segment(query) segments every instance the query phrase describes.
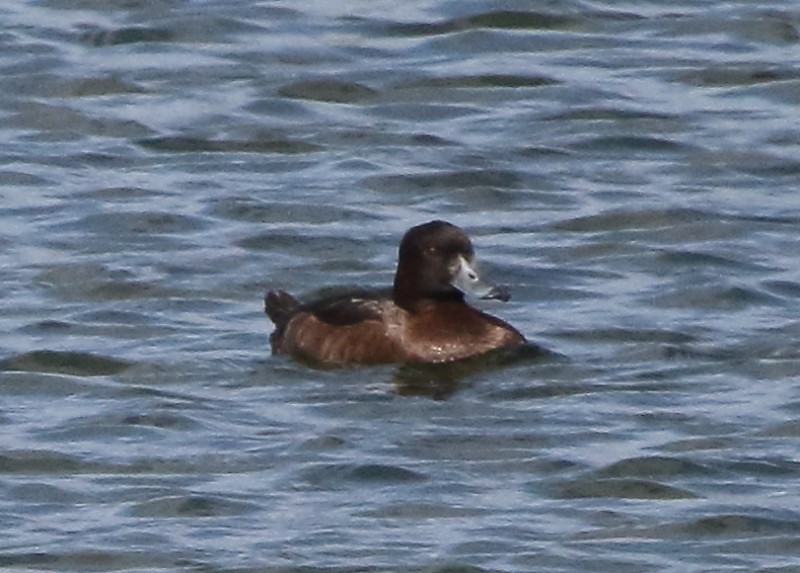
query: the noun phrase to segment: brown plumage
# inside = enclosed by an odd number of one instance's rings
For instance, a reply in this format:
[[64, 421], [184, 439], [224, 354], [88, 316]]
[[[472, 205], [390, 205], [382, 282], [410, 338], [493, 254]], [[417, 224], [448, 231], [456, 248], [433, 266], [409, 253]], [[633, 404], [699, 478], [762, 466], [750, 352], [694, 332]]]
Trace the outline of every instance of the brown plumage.
[[358, 291], [302, 304], [285, 291], [270, 291], [265, 298], [265, 311], [276, 327], [270, 338], [273, 354], [287, 354], [323, 365], [379, 364], [387, 363], [436, 363], [454, 361], [524, 344], [526, 339], [508, 323], [469, 306], [464, 300], [464, 291], [468, 290], [482, 298], [508, 299], [508, 291], [482, 283], [473, 267], [474, 253], [469, 238], [460, 228], [443, 221], [434, 221], [411, 228], [404, 236], [401, 242], [394, 284], [391, 292]]

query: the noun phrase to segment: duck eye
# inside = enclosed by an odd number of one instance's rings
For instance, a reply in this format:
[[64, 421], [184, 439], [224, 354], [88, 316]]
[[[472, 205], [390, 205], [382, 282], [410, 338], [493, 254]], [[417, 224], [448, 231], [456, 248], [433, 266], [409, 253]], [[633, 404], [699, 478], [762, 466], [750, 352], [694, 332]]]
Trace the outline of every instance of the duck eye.
[[438, 251], [437, 247], [433, 246], [430, 246], [425, 249], [426, 254], [431, 255], [435, 255], [439, 252]]

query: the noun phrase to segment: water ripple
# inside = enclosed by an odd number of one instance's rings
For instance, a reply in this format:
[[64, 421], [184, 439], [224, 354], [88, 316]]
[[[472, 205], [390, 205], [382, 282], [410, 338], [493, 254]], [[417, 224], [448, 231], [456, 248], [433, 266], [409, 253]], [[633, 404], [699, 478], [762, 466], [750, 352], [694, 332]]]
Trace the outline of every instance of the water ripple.
[[[504, 2], [291, 2], [78, 0], [74, 2], [7, 0], [0, 9], [0, 300], [3, 304], [0, 355], [0, 568], [52, 570], [401, 571], [787, 571], [796, 569], [800, 366], [797, 256], [800, 74], [795, 63], [800, 31], [797, 10], [787, 3]], [[516, 325], [533, 343], [523, 353], [441, 368], [389, 367], [319, 370], [270, 354], [262, 299], [267, 288], [284, 288], [305, 297], [344, 285], [391, 285], [399, 238], [413, 224], [442, 217], [468, 229], [485, 274], [514, 290], [507, 305], [475, 300], [473, 304]]]

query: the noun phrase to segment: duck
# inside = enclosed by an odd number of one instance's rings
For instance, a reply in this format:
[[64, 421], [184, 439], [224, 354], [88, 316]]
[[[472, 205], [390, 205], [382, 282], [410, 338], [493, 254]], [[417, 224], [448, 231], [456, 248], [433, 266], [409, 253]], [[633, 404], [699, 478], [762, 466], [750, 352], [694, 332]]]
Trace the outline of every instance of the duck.
[[510, 350], [526, 345], [526, 338], [511, 325], [468, 304], [466, 294], [482, 299], [508, 301], [510, 297], [508, 289], [485, 282], [476, 269], [474, 248], [466, 232], [458, 226], [443, 220], [435, 220], [412, 227], [406, 231], [400, 243], [393, 285], [390, 289], [355, 289], [305, 302], [282, 290], [270, 290], [265, 297], [265, 312], [275, 327], [269, 338], [273, 355], [286, 355], [322, 367], [388, 364], [432, 364], [456, 362], [503, 350]]

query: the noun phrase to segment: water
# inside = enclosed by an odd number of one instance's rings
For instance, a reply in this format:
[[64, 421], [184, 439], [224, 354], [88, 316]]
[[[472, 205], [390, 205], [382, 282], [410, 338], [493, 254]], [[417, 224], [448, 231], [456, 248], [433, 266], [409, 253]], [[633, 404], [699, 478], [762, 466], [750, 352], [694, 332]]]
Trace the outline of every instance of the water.
[[[794, 2], [412, 2], [32, 1], [10, 0], [0, 8], [0, 302], [0, 568], [22, 571], [528, 571], [581, 572], [794, 571], [800, 551], [800, 351], [798, 247], [800, 152], [800, 11]], [[389, 367], [317, 371], [269, 353], [261, 299], [267, 287], [305, 293], [340, 284], [385, 285], [391, 281], [397, 243], [406, 227], [434, 218], [448, 219], [471, 232], [484, 269], [513, 289], [511, 303], [482, 305], [561, 357], [455, 373], [446, 385], [427, 385], [427, 374]]]

